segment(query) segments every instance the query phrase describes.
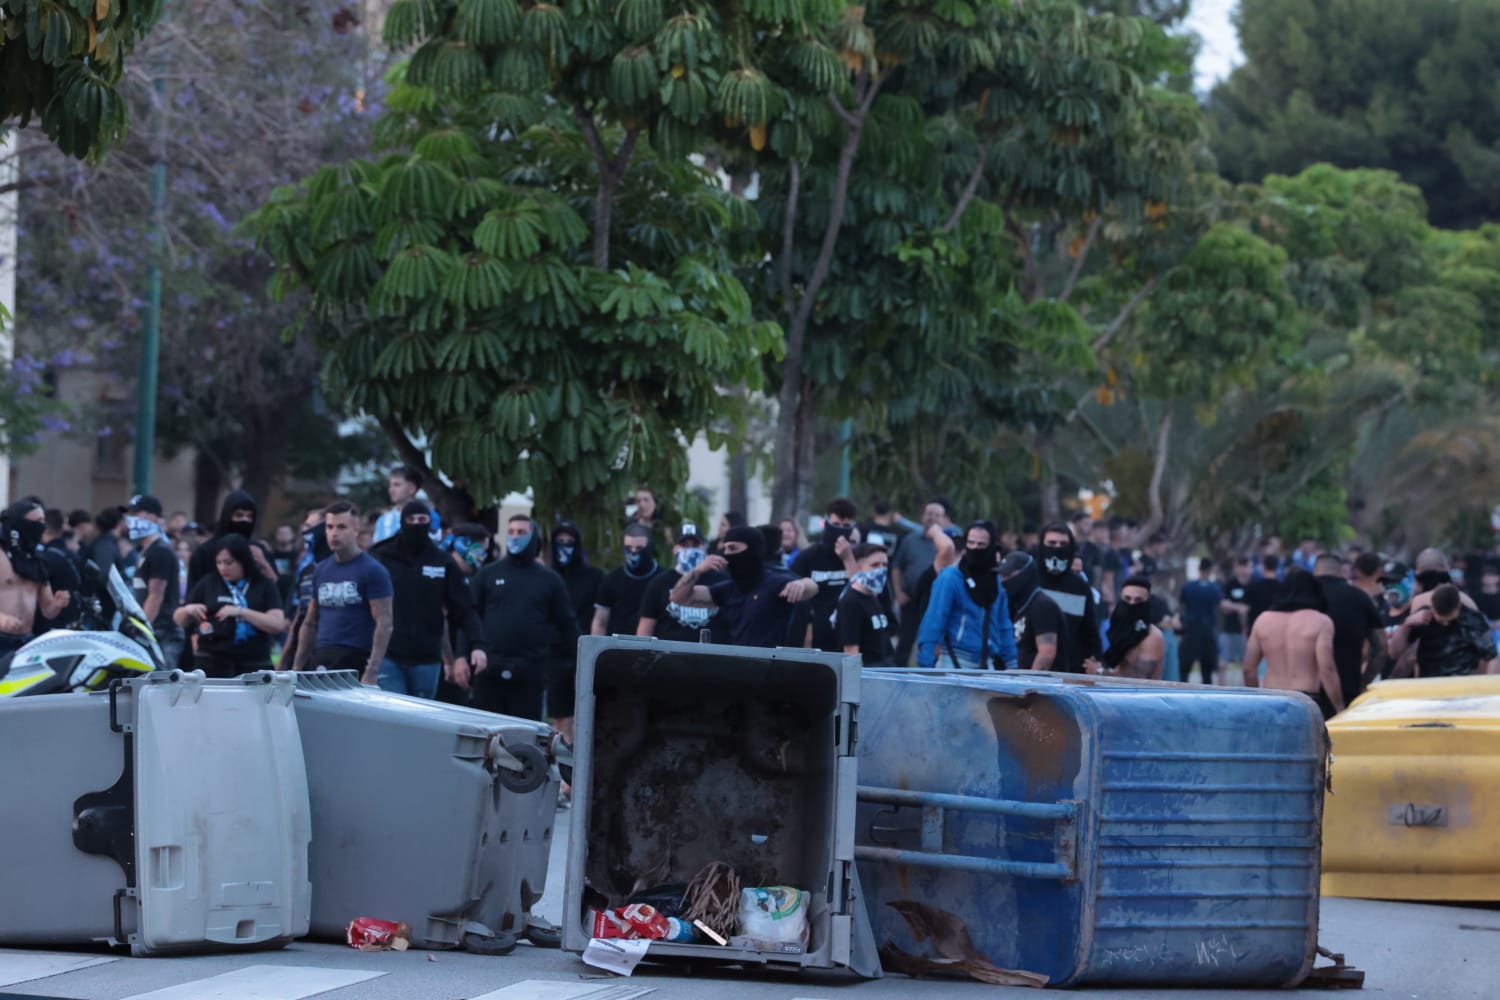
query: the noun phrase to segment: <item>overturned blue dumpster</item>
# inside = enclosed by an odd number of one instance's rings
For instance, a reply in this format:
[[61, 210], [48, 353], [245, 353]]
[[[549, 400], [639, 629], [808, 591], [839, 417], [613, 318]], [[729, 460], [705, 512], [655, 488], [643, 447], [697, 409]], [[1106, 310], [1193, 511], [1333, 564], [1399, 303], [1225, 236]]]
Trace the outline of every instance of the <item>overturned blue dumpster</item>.
[[1321, 818], [1328, 746], [1321, 717], [1309, 698], [1295, 694], [1028, 673], [865, 671], [858, 736], [859, 782], [855, 853], [866, 902], [886, 972], [951, 968], [984, 978], [969, 967], [1036, 973], [1052, 986], [1110, 983], [1235, 987], [1296, 985], [1308, 975], [1316, 955]]

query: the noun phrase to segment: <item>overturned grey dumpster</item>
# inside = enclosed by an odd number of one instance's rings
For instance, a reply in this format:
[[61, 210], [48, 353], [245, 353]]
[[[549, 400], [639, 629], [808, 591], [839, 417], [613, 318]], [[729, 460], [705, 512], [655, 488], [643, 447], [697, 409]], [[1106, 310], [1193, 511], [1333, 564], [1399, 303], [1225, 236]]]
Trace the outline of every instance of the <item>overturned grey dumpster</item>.
[[713, 646], [621, 637], [587, 637], [579, 642], [573, 803], [564, 909], [564, 947], [582, 953], [598, 929], [598, 914], [618, 910], [643, 892], [657, 899], [671, 896], [714, 862], [733, 872], [740, 888], [788, 887], [805, 892], [806, 940], [801, 944], [768, 945], [753, 935], [726, 933], [723, 946], [700, 934], [697, 941], [650, 940], [646, 961], [712, 961], [798, 970], [844, 968], [868, 977], [880, 974], [854, 867], [853, 817], [856, 776], [852, 747], [860, 680], [858, 658], [801, 650]]
[[0, 701], [0, 800], [6, 803], [0, 830], [0, 853], [9, 860], [0, 876], [0, 944], [66, 945], [93, 942], [127, 943], [136, 956], [267, 947], [307, 934], [312, 899], [307, 870], [310, 821], [302, 748], [292, 707], [293, 678], [259, 675], [232, 681], [206, 681], [201, 674], [170, 671], [118, 683], [111, 691]]
[[416, 947], [449, 948], [462, 944], [466, 926], [479, 925], [491, 932], [528, 936], [529, 911], [544, 892], [560, 779], [550, 750], [552, 731], [546, 724], [393, 694], [360, 684], [354, 671], [296, 674], [296, 715], [306, 753], [312, 808], [312, 932], [319, 937], [342, 939], [348, 922], [360, 916], [408, 923]]

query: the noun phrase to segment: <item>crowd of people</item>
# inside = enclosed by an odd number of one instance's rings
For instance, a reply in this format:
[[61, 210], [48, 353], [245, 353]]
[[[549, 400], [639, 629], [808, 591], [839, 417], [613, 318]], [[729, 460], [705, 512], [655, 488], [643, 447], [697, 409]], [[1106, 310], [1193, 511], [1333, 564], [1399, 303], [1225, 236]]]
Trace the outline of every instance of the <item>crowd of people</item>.
[[49, 509], [34, 496], [13, 503], [0, 517], [0, 651], [14, 651], [39, 632], [72, 624], [85, 595], [116, 567], [135, 588], [168, 662], [222, 678], [267, 667], [349, 669], [386, 690], [554, 722], [570, 740], [577, 638], [583, 632], [768, 647], [797, 646], [861, 656], [865, 666], [959, 669], [1029, 669], [1175, 680], [1263, 685], [1305, 692], [1332, 716], [1378, 677], [1455, 675], [1499, 671], [1500, 563], [1477, 556], [1458, 569], [1438, 550], [1423, 551], [1411, 568], [1368, 551], [1327, 552], [1310, 539], [1284, 555], [1278, 538], [1265, 539], [1256, 557], [1200, 561], [1177, 588], [1162, 537], [1142, 539], [1133, 523], [1093, 521], [1087, 514], [1018, 533], [980, 519], [958, 528], [950, 502], [935, 497], [914, 522], [878, 500], [866, 520], [847, 497], [828, 502], [815, 541], [792, 519], [756, 526], [734, 511], [721, 516], [712, 535], [699, 524], [663, 524], [656, 494], [642, 486], [626, 509], [618, 566], [606, 571], [591, 560], [580, 525], [516, 514], [492, 530], [467, 509], [448, 522], [421, 496], [421, 473], [401, 466], [388, 477], [389, 509], [366, 513], [340, 499], [260, 537], [258, 506], [247, 492], [230, 492], [215, 526], [199, 525], [147, 495], [93, 514]]

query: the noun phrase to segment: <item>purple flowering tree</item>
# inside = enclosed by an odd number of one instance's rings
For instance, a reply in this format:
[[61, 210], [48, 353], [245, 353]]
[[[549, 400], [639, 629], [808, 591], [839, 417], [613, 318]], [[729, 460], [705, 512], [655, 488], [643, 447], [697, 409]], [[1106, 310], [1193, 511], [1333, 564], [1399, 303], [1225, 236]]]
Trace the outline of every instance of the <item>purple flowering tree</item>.
[[[323, 407], [319, 394], [320, 357], [308, 338], [286, 339], [281, 335], [295, 315], [293, 304], [273, 304], [266, 293], [269, 266], [236, 227], [276, 186], [306, 175], [322, 163], [362, 153], [384, 71], [353, 5], [321, 0], [295, 4], [225, 4], [207, 0], [174, 0], [170, 17], [140, 44], [119, 87], [133, 113], [133, 130], [101, 165], [91, 168], [57, 153], [41, 135], [22, 132], [22, 215], [17, 302], [21, 343], [36, 356], [55, 360], [64, 351], [87, 352], [91, 361], [133, 387], [145, 310], [146, 272], [150, 257], [151, 173], [158, 158], [167, 164], [167, 191], [162, 221], [163, 289], [157, 437], [165, 454], [192, 447], [197, 457], [198, 516], [209, 515], [222, 486], [234, 481], [263, 499], [303, 440], [323, 440], [340, 415]], [[133, 394], [71, 416], [81, 433], [128, 433], [133, 421]]]

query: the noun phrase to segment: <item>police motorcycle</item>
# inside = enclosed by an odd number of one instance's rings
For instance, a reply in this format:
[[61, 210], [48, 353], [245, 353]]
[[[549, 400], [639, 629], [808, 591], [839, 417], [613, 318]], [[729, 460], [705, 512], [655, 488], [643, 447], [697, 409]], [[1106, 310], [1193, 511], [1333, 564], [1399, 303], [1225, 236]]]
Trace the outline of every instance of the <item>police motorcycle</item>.
[[100, 595], [89, 602], [82, 620], [86, 630], [56, 629], [37, 637], [9, 655], [0, 658], [0, 699], [73, 691], [94, 691], [107, 689], [112, 681], [143, 675], [154, 670], [168, 669], [165, 658], [144, 612], [131, 589], [114, 566]]

